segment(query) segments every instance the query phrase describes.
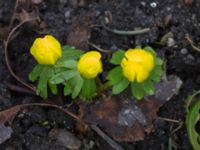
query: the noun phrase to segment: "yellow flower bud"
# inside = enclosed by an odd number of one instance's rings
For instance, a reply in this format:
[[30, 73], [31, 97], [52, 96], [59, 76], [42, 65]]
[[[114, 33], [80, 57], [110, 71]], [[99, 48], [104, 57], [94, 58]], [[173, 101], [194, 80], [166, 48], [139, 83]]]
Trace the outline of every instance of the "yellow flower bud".
[[77, 67], [78, 70], [81, 75], [85, 78], [90, 79], [95, 78], [101, 71], [102, 73], [102, 63], [100, 59], [101, 59], [101, 54], [98, 52], [94, 51], [90, 51], [90, 52], [85, 53], [80, 59], [78, 62]]
[[31, 55], [32, 54], [39, 64], [52, 65], [54, 65], [59, 58], [61, 58], [62, 54], [61, 45], [54, 37], [50, 35], [47, 35], [43, 38], [37, 38], [34, 42], [30, 50]]
[[154, 57], [151, 53], [146, 51], [142, 49], [137, 48], [135, 49], [127, 49], [129, 50], [125, 52], [125, 55], [121, 62], [121, 66], [123, 71], [123, 75], [131, 82], [134, 82], [135, 80], [139, 83], [140, 83], [147, 79], [154, 66]]

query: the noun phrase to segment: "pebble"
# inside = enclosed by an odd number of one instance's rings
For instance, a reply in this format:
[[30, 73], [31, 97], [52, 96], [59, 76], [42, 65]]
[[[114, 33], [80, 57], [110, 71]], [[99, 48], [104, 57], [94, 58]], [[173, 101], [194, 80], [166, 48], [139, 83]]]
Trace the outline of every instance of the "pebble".
[[150, 6], [153, 8], [156, 8], [157, 7], [157, 3], [156, 2], [152, 2], [151, 4], [150, 2]]
[[181, 52], [181, 54], [185, 55], [189, 52], [188, 51], [186, 48], [182, 48], [180, 52]]
[[167, 42], [167, 46], [170, 47], [174, 46], [175, 44], [175, 40], [172, 38], [168, 38]]
[[13, 132], [13, 131], [10, 127], [6, 127], [4, 124], [0, 123], [0, 144], [1, 144], [10, 138], [11, 138], [11, 136]]
[[146, 6], [146, 2], [142, 1], [141, 0], [141, 5], [144, 6]]
[[187, 58], [188, 59], [192, 61], [194, 61], [195, 60], [194, 55], [193, 57], [190, 53], [189, 55], [188, 53]]
[[49, 137], [53, 140], [55, 140], [57, 145], [62, 146], [71, 150], [78, 149], [80, 148], [81, 144], [81, 142], [75, 135], [64, 129], [53, 128], [49, 133]]
[[71, 10], [67, 10], [64, 15], [66, 19], [70, 18], [71, 12]]

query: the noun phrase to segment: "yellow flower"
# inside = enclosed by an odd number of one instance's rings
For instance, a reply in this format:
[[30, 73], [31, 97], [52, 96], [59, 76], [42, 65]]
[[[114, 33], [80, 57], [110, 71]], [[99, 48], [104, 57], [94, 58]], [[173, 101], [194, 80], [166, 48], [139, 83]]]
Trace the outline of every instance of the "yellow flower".
[[135, 49], [127, 49], [129, 50], [125, 52], [125, 55], [121, 62], [121, 66], [123, 71], [123, 75], [131, 82], [134, 82], [135, 80], [139, 83], [140, 83], [147, 79], [154, 66], [154, 57], [151, 53], [146, 51], [142, 49], [137, 48]]
[[30, 50], [31, 55], [32, 54], [39, 64], [52, 65], [54, 65], [58, 59], [62, 56], [62, 52], [60, 43], [52, 36], [51, 35], [47, 35], [43, 38], [37, 38], [34, 42]]
[[77, 67], [78, 70], [81, 75], [86, 78], [89, 79], [95, 78], [101, 71], [102, 73], [102, 63], [100, 59], [101, 59], [101, 54], [98, 52], [94, 51], [90, 51], [90, 52], [85, 53], [80, 59], [78, 62]]

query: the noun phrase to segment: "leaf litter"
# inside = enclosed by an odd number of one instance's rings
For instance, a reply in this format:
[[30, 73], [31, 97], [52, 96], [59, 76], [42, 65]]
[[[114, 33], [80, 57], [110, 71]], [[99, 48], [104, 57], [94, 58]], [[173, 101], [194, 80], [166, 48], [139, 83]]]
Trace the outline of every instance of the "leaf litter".
[[156, 119], [159, 108], [172, 98], [176, 94], [177, 94], [182, 85], [182, 81], [177, 77], [174, 77], [169, 80], [164, 80], [156, 85], [156, 92], [154, 96], [147, 96], [142, 100], [137, 102], [132, 98], [127, 96], [122, 96], [122, 94], [119, 96], [114, 96], [109, 99], [105, 100], [100, 100], [93, 104], [84, 107], [84, 119], [88, 122], [97, 125], [102, 128], [111, 136], [116, 140], [120, 142], [132, 142], [139, 141], [144, 139], [146, 133], [152, 132], [153, 128], [153, 121]]

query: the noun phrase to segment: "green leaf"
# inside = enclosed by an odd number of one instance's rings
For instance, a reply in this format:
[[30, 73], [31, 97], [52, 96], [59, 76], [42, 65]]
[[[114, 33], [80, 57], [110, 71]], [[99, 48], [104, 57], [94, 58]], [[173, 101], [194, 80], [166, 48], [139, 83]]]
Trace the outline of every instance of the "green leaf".
[[162, 76], [163, 72], [162, 66], [158, 66], [156, 65], [153, 70], [154, 70], [154, 71], [157, 75]]
[[51, 68], [47, 66], [45, 66], [43, 70], [40, 74], [40, 76], [37, 88], [37, 93], [45, 99], [48, 97], [47, 92], [47, 86], [49, 78], [51, 77], [53, 73], [52, 68]]
[[112, 91], [113, 94], [118, 94], [125, 90], [128, 86], [129, 85], [129, 81], [125, 78], [121, 78], [123, 79], [118, 83], [113, 86]]
[[44, 65], [37, 64], [33, 69], [31, 73], [29, 75], [29, 80], [33, 82], [37, 80], [39, 77], [42, 71], [45, 67]]
[[200, 99], [196, 99], [196, 101], [191, 105], [190, 106], [188, 113], [187, 111], [186, 120], [186, 126], [189, 138], [190, 141], [192, 145], [194, 150], [199, 150], [200, 148], [199, 138], [200, 136], [199, 134], [196, 130], [196, 125], [199, 120], [200, 103]]
[[119, 66], [114, 68], [108, 73], [107, 79], [111, 82], [112, 86], [113, 85], [119, 82], [122, 78], [123, 77], [122, 70], [121, 66]]
[[149, 52], [155, 56], [156, 56], [156, 53], [152, 47], [148, 46], [144, 47], [144, 51], [145, 50]]
[[142, 84], [142, 86], [144, 90], [147, 94], [152, 95], [156, 92], [155, 91], [152, 81], [151, 81], [147, 79], [148, 80], [145, 80]]
[[48, 83], [50, 89], [52, 93], [52, 94], [56, 95], [58, 92], [57, 85], [55, 84], [51, 84], [49, 81], [49, 85]]
[[80, 57], [84, 52], [80, 50], [78, 50], [74, 47], [68, 46], [70, 45], [66, 45], [62, 47], [63, 52], [62, 53], [62, 58], [60, 58], [64, 60], [69, 59], [75, 59]]
[[160, 82], [163, 72], [162, 66], [155, 66], [153, 70], [151, 72], [149, 76], [150, 79], [156, 82]]
[[70, 95], [72, 92], [72, 87], [67, 83], [65, 84], [64, 85], [64, 90], [63, 93], [64, 91], [64, 96]]
[[124, 57], [125, 51], [121, 50], [116, 51], [118, 52], [113, 53], [112, 57], [110, 61], [111, 63], [116, 65], [120, 64], [123, 57]]
[[142, 48], [141, 45], [137, 45], [135, 48], [141, 49]]
[[163, 60], [157, 57], [155, 59], [155, 64], [160, 66], [163, 65]]
[[61, 60], [57, 61], [57, 63], [55, 65], [55, 67], [62, 67], [72, 69], [76, 68], [77, 64], [77, 61], [73, 60]]
[[137, 100], [141, 100], [144, 96], [145, 93], [142, 86], [141, 85], [141, 84], [134, 82], [132, 83], [131, 84], [131, 90], [133, 95]]
[[52, 77], [50, 80], [50, 83], [53, 84], [58, 84], [66, 81], [72, 78], [78, 74], [77, 70], [69, 70], [67, 71], [66, 71], [56, 74], [53, 76]]
[[72, 99], [75, 99], [78, 95], [80, 92], [84, 81], [82, 77], [78, 74], [75, 76], [70, 80], [69, 81], [71, 86], [73, 86], [72, 93]]
[[96, 84], [94, 79], [85, 79], [81, 90], [81, 97], [87, 99], [89, 99], [95, 96], [96, 92]]

